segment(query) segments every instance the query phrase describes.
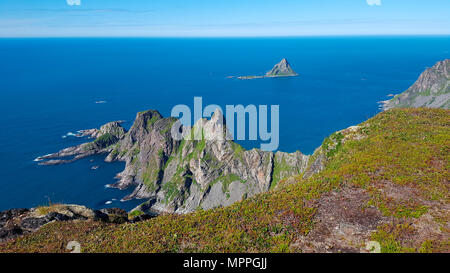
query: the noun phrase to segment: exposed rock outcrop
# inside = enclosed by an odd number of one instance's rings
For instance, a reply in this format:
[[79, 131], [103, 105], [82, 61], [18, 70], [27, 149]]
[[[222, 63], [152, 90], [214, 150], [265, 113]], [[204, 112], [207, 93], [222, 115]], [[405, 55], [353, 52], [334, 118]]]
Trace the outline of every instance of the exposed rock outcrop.
[[298, 75], [291, 67], [289, 63], [286, 58], [283, 58], [280, 62], [273, 67], [271, 71], [267, 72], [265, 76], [268, 77], [273, 77], [292, 76], [296, 76]]
[[123, 138], [126, 132], [119, 122], [111, 122], [104, 125], [99, 129], [93, 129], [81, 131], [84, 136], [95, 138], [93, 142], [86, 143], [76, 146], [64, 149], [56, 153], [50, 154], [36, 158], [35, 161], [39, 162], [39, 165], [55, 165], [73, 162], [80, 159], [96, 154], [110, 152], [112, 145], [116, 143]]
[[384, 110], [395, 108], [414, 107], [442, 108], [446, 109], [450, 109], [450, 58], [435, 64], [433, 67], [429, 68], [422, 73], [417, 81], [406, 91], [396, 96], [390, 100], [381, 102]]
[[[259, 193], [266, 192], [284, 178], [300, 174], [306, 170], [309, 157], [300, 153], [264, 152], [257, 149], [246, 151], [238, 144], [226, 138], [228, 132], [223, 122], [224, 118], [221, 112], [216, 111], [210, 120], [204, 119], [198, 120], [192, 128], [180, 126], [180, 131], [189, 137], [180, 141], [173, 138], [171, 132], [173, 125], [179, 121], [174, 118], [163, 118], [157, 111], [152, 110], [138, 113], [134, 123], [127, 133], [118, 123], [112, 123], [102, 126], [95, 141], [66, 149], [54, 154], [41, 157], [41, 164], [46, 165], [66, 163], [97, 153], [108, 153], [106, 161], [110, 162], [118, 160], [126, 162], [125, 170], [117, 175], [118, 182], [108, 186], [123, 189], [134, 186], [134, 191], [129, 195], [124, 197], [123, 201], [134, 199], [148, 199], [138, 208], [143, 211], [186, 213], [191, 212], [199, 208], [206, 209], [229, 205]], [[60, 157], [72, 157], [66, 159]]]
[[[43, 226], [49, 223], [57, 221], [67, 221], [80, 220], [84, 221], [89, 220], [98, 221], [102, 221], [106, 223], [112, 223], [121, 224], [129, 221], [127, 212], [121, 209], [113, 208], [98, 210], [93, 210], [84, 206], [76, 205], [69, 205], [57, 204], [54, 205], [29, 209], [14, 209], [0, 212], [0, 242], [4, 241], [26, 234], [37, 231]], [[133, 219], [132, 222], [147, 219], [142, 217], [138, 219]]]

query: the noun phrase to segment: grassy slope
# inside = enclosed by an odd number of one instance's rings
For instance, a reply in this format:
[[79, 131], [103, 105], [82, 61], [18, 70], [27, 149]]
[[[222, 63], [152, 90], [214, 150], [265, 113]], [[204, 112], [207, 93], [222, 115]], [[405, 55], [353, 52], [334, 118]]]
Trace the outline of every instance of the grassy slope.
[[[7, 244], [0, 245], [0, 251], [23, 252], [65, 252], [65, 246], [69, 241], [76, 240], [80, 242], [84, 252], [300, 252], [305, 250], [297, 244], [299, 240], [317, 232], [317, 215], [321, 205], [313, 202], [332, 192], [340, 193], [347, 189], [357, 189], [369, 197], [361, 210], [371, 207], [384, 217], [356, 248], [360, 248], [366, 240], [378, 240], [384, 252], [435, 251], [449, 251], [449, 221], [450, 139], [450, 111], [429, 109], [398, 109], [382, 113], [362, 124], [358, 131], [337, 139], [339, 144], [327, 149], [328, 161], [325, 171], [308, 179], [298, 178], [291, 184], [283, 183], [275, 190], [235, 204], [229, 207], [197, 212], [189, 215], [164, 215], [145, 222], [135, 224], [109, 225], [92, 222], [53, 223], [45, 226], [38, 232], [20, 238]], [[438, 230], [424, 231], [429, 226], [436, 226]]]

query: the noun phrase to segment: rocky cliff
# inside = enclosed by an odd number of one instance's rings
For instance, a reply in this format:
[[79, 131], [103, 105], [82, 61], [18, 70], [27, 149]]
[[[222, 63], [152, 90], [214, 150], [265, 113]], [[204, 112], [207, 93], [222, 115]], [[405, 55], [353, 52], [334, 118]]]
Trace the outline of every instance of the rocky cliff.
[[163, 118], [157, 111], [152, 110], [138, 113], [134, 123], [128, 132], [117, 122], [108, 123], [97, 130], [88, 130], [89, 134], [96, 138], [94, 141], [65, 149], [59, 152], [38, 158], [39, 164], [50, 165], [69, 163], [84, 157], [100, 153], [107, 153], [106, 161], [126, 161], [126, 169], [117, 175], [118, 182], [109, 186], [123, 189], [134, 186], [134, 191], [129, 195], [124, 197], [123, 201], [134, 198], [147, 200], [137, 209], [144, 211], [187, 213], [200, 208], [205, 210], [223, 206], [227, 206], [260, 193], [266, 192], [284, 178], [300, 174], [306, 170], [309, 157], [298, 152], [290, 154], [281, 152], [266, 152], [256, 149], [247, 151], [235, 142], [225, 139], [227, 132], [226, 126], [222, 124], [223, 117], [221, 112], [216, 112], [210, 120], [201, 119], [191, 128], [181, 127], [181, 131], [191, 130], [191, 135], [200, 135], [200, 138], [186, 138], [180, 141], [172, 138], [171, 128], [179, 120], [172, 118]]
[[450, 59], [445, 60], [437, 63], [432, 67], [427, 69], [421, 74], [419, 78], [409, 89], [402, 93], [387, 101], [382, 102], [384, 110], [395, 108], [414, 107], [442, 108], [446, 109], [450, 109]]

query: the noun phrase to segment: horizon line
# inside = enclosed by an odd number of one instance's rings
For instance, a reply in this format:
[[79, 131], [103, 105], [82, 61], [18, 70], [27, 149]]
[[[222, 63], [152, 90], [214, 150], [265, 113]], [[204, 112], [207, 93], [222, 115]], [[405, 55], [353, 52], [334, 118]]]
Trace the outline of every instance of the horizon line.
[[162, 39], [160, 38], [175, 39], [179, 38], [186, 39], [202, 39], [212, 38], [216, 39], [225, 38], [243, 38], [247, 39], [258, 38], [315, 38], [352, 37], [445, 37], [450, 36], [450, 33], [443, 33], [441, 34], [336, 34], [324, 35], [320, 34], [314, 35], [272, 35], [242, 36], [181, 36], [183, 35], [177, 36], [143, 36], [145, 35], [137, 36], [122, 36], [118, 35], [106, 36], [98, 36], [90, 35], [84, 36], [80, 35], [70, 36], [1, 36], [0, 34], [0, 39], [55, 39], [62, 38], [60, 39], [85, 38], [100, 38], [141, 38], [145, 39], [150, 38]]

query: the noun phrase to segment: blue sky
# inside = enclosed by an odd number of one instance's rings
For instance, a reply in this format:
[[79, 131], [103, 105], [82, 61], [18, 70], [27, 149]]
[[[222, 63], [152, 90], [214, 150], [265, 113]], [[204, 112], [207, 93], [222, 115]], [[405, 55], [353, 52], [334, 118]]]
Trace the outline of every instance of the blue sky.
[[221, 37], [236, 36], [240, 37], [265, 36], [312, 36], [347, 35], [450, 35], [450, 0], [444, 0], [0, 0], [0, 37], [102, 37], [106, 36], [167, 37]]

